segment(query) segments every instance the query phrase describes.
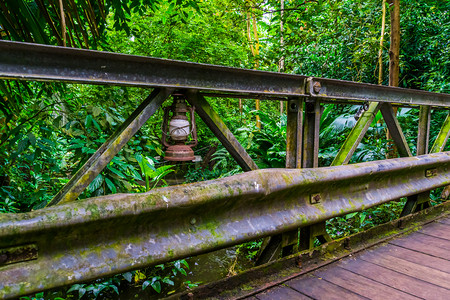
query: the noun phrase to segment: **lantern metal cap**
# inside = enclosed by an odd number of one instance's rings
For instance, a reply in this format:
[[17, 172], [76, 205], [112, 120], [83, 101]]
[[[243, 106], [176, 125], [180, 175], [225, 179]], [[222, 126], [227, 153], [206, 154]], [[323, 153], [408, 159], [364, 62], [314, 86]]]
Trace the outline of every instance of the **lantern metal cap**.
[[177, 144], [178, 145], [173, 145], [169, 146], [165, 152], [165, 156], [164, 159], [170, 161], [191, 161], [195, 159], [194, 152], [190, 146]]

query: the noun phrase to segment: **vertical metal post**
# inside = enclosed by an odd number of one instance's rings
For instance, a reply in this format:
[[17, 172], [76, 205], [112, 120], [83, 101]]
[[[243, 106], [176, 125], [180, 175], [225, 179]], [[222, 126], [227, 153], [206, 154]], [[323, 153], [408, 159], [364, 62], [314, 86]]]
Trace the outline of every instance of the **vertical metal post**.
[[[431, 111], [431, 106], [421, 106], [419, 114], [418, 134], [417, 143], [417, 155], [423, 155], [428, 153], [429, 135], [430, 131]], [[401, 213], [400, 218], [407, 215], [432, 206], [429, 200], [430, 194], [430, 190], [416, 195], [408, 196], [405, 204]]]
[[[305, 108], [305, 117], [303, 131], [303, 160], [302, 164], [303, 168], [318, 168], [319, 139], [320, 129], [321, 109], [320, 102], [317, 100], [313, 102], [306, 103]], [[310, 249], [314, 246], [314, 240], [317, 238], [319, 242], [324, 243], [331, 240], [326, 231], [326, 222], [316, 224], [300, 228], [299, 251]]]
[[420, 107], [419, 118], [418, 135], [417, 142], [417, 155], [419, 155], [428, 154], [429, 142], [430, 127], [431, 115], [431, 107], [429, 106], [422, 106]]
[[[286, 168], [301, 168], [302, 156], [303, 121], [303, 107], [304, 99], [296, 99], [288, 101], [287, 120], [287, 130], [286, 134], [287, 138], [286, 159]], [[281, 255], [286, 256], [292, 254], [298, 242], [298, 229], [282, 234], [282, 243]]]
[[257, 170], [258, 168], [256, 164], [228, 128], [217, 113], [216, 113], [203, 96], [196, 91], [188, 91], [187, 95], [187, 99], [190, 104], [195, 107], [197, 113], [222, 144], [241, 167], [245, 171]]
[[[288, 101], [287, 106], [287, 117], [286, 140], [286, 168], [301, 168], [302, 154], [303, 119], [303, 99], [293, 99]], [[294, 247], [298, 242], [298, 229], [288, 232], [265, 238], [256, 261], [256, 265], [260, 265], [277, 259], [280, 255], [285, 256], [293, 253]]]
[[298, 99], [294, 100], [290, 100], [288, 103], [286, 137], [287, 141], [286, 150], [286, 168], [301, 168], [302, 154], [303, 118], [303, 99]]
[[307, 102], [305, 106], [305, 116], [303, 132], [303, 159], [302, 168], [314, 168], [318, 167], [319, 132], [320, 128], [320, 119], [321, 115], [320, 102], [317, 100], [313, 102]]

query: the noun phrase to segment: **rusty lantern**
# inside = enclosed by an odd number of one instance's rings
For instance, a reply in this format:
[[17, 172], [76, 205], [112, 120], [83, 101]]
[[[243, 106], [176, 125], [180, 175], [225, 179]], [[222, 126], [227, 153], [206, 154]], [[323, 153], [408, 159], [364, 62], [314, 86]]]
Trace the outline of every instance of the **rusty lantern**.
[[[194, 107], [187, 105], [183, 94], [173, 94], [173, 101], [172, 105], [164, 109], [164, 113], [162, 133], [162, 145], [166, 148], [165, 155], [165, 160], [172, 161], [190, 161], [194, 160], [194, 151], [191, 149], [198, 144], [194, 112]], [[187, 144], [186, 143], [190, 134], [193, 141]], [[189, 112], [190, 118], [186, 117]]]

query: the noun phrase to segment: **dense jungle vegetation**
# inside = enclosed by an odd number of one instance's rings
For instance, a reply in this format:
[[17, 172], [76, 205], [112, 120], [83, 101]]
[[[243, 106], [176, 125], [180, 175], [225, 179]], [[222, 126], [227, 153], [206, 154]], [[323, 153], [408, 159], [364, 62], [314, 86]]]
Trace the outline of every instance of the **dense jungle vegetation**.
[[[203, 63], [389, 85], [389, 0], [385, 5], [387, 11], [383, 42], [380, 46], [383, 0], [166, 0], [1, 0], [0, 5], [0, 39], [116, 52]], [[127, 87], [103, 86], [0, 80], [0, 213], [20, 213], [43, 208], [78, 169], [149, 94], [149, 90]], [[191, 182], [229, 176], [242, 171], [205, 125], [197, 118], [199, 143], [194, 154], [204, 157], [213, 147], [217, 148], [210, 162], [178, 165], [172, 166], [157, 159], [163, 152], [160, 140], [163, 113], [160, 109], [89, 186], [80, 198], [125, 192], [138, 193], [173, 179]], [[450, 93], [450, 1], [428, 0], [422, 1], [400, 0], [400, 87]], [[284, 168], [286, 153], [286, 104], [275, 101], [260, 101], [258, 111], [254, 100], [208, 98], [212, 105], [260, 168]], [[191, 288], [199, 283], [188, 281], [189, 266], [185, 259], [152, 268], [127, 273], [85, 284], [77, 284], [67, 289], [37, 294], [35, 298], [55, 299], [108, 298], [134, 287], [150, 290], [149, 294], [170, 293], [183, 287]], [[329, 165], [356, 121], [354, 117], [360, 106], [326, 104], [321, 121], [319, 166]], [[331, 220], [328, 228], [333, 237], [344, 236], [397, 217], [403, 202], [393, 202], [366, 211]], [[386, 126], [378, 115], [352, 159], [352, 163], [387, 158]], [[416, 148], [418, 109], [399, 108], [398, 118], [413, 154]], [[436, 110], [432, 112], [430, 145], [434, 140], [448, 112]], [[239, 251], [251, 260], [257, 250], [259, 242], [244, 244]], [[439, 202], [440, 194], [436, 192], [432, 196], [433, 203]], [[261, 119], [261, 129], [256, 125], [256, 115]], [[174, 287], [175, 278], [182, 283]]]

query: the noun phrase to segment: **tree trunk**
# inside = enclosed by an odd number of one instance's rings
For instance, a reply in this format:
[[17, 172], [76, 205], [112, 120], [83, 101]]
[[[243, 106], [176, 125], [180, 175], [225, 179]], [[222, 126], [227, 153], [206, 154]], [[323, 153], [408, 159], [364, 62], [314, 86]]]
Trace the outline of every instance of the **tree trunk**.
[[63, 46], [66, 47], [66, 28], [65, 17], [63, 4], [62, 0], [59, 0], [60, 9], [61, 19], [61, 33], [63, 41]]
[[[255, 41], [254, 49], [255, 49], [254, 53], [256, 61], [255, 64], [256, 69], [260, 68], [259, 67], [259, 40], [257, 30], [257, 26], [256, 17], [254, 13], [254, 11], [252, 11], [252, 21], [253, 25], [254, 43]], [[258, 129], [261, 129], [261, 123], [259, 114], [257, 114], [256, 117], [256, 125]], [[260, 111], [260, 100], [256, 98], [255, 107], [256, 111]]]
[[[284, 52], [284, 35], [283, 37], [284, 31], [284, 23], [283, 19], [284, 15], [284, 0], [280, 0], [280, 48], [282, 52], [282, 55], [279, 61], [279, 72], [284, 72], [284, 66], [285, 60], [283, 50]], [[284, 102], [280, 100], [280, 115], [283, 115]]]
[[390, 46], [389, 57], [390, 57], [389, 68], [389, 85], [392, 86], [398, 87], [399, 83], [399, 63], [400, 41], [400, 0], [389, 0], [391, 8], [390, 20], [391, 20]]
[[[247, 1], [248, 6], [247, 17], [247, 38], [249, 42], [252, 54], [255, 59], [255, 68], [258, 69], [259, 65], [259, 59], [258, 61], [259, 51], [259, 40], [257, 30], [257, 26], [256, 17], [254, 13], [254, 9], [251, 7], [253, 6], [251, 2]], [[258, 114], [256, 114], [256, 124], [257, 128], [261, 129], [261, 125], [260, 118]], [[260, 110], [260, 103], [259, 99], [256, 99], [255, 104], [255, 110], [258, 111]], [[250, 20], [252, 23], [252, 27], [253, 31], [252, 33]], [[251, 37], [253, 33], [253, 38]]]
[[382, 0], [382, 23], [381, 27], [380, 44], [379, 52], [378, 57], [379, 70], [378, 79], [378, 84], [382, 86], [383, 76], [383, 60], [382, 58], [384, 41], [385, 29], [386, 8], [386, 0]]
[[[400, 41], [400, 0], [388, 0], [390, 7], [390, 21], [391, 25], [390, 34], [389, 66], [389, 86], [398, 87], [399, 83], [399, 63]], [[397, 157], [397, 150], [394, 144], [392, 142], [388, 144], [388, 149], [387, 158], [392, 158]], [[391, 134], [387, 130], [387, 139], [392, 140]], [[397, 108], [394, 108], [394, 113], [397, 114]]]

